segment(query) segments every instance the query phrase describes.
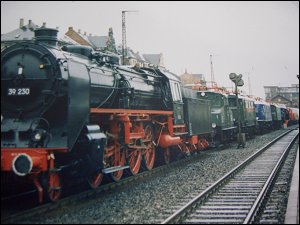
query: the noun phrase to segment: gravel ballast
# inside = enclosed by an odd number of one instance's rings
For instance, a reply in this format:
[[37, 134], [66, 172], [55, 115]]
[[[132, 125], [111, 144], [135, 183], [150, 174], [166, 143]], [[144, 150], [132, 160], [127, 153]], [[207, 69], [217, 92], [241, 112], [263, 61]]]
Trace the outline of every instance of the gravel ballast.
[[191, 160], [189, 164], [175, 166], [172, 170], [143, 179], [102, 194], [94, 198], [54, 210], [45, 214], [26, 219], [26, 221], [18, 221], [18, 223], [84, 223], [88, 224], [143, 223], [156, 223], [163, 219], [162, 214], [180, 203], [182, 198], [187, 197], [191, 192], [204, 189], [227, 173], [234, 167], [243, 161], [253, 153], [280, 134], [287, 131], [283, 129], [259, 136], [247, 141], [246, 148], [236, 149], [236, 143], [232, 143], [231, 146], [221, 150], [207, 150], [200, 152], [200, 157], [196, 160]]

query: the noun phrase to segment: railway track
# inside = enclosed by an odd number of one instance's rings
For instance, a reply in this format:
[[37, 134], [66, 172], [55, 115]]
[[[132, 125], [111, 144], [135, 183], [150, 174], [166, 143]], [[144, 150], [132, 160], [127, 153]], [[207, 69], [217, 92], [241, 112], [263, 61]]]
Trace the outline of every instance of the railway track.
[[246, 224], [252, 222], [263, 204], [265, 197], [271, 188], [274, 179], [290, 148], [293, 144], [299, 134], [299, 130], [291, 130], [280, 136], [262, 148], [213, 184], [208, 188], [199, 194], [187, 203], [182, 206], [175, 212], [162, 222], [162, 224], [177, 223], [190, 223], [194, 224], [205, 223], [221, 223], [225, 224], [242, 223]]
[[[78, 204], [79, 202], [83, 202], [91, 200], [102, 196], [106, 193], [113, 193], [120, 190], [127, 185], [134, 185], [135, 181], [139, 182], [143, 179], [151, 176], [157, 174], [161, 175], [164, 171], [168, 171], [176, 168], [181, 167], [186, 164], [192, 163], [193, 161], [197, 161], [201, 158], [203, 158], [203, 154], [199, 154], [194, 157], [189, 157], [185, 159], [178, 161], [166, 166], [162, 166], [154, 169], [150, 171], [146, 171], [133, 177], [128, 177], [124, 179], [117, 183], [108, 183], [110, 184], [100, 186], [97, 190], [89, 190], [63, 199], [58, 202], [45, 205], [24, 211], [19, 212], [6, 215], [1, 211], [1, 223], [17, 223], [21, 221], [25, 221], [30, 220], [37, 217], [43, 217], [44, 213], [54, 212], [53, 214], [55, 215], [55, 211], [57, 212], [66, 207], [68, 208]], [[191, 199], [198, 195], [201, 192], [205, 189], [200, 189], [202, 190], [198, 190], [198, 193], [189, 193], [183, 201], [182, 199], [183, 205]], [[159, 223], [168, 216], [164, 215], [156, 222]], [[169, 215], [175, 211], [175, 207], [174, 209], [169, 211]], [[208, 184], [201, 188], [206, 188], [209, 184]]]
[[[100, 195], [105, 192], [112, 191], [117, 188], [121, 187], [153, 175], [167, 171], [182, 164], [187, 164], [192, 161], [197, 160], [201, 157], [199, 153], [193, 157], [188, 157], [184, 159], [177, 161], [171, 163], [167, 165], [161, 165], [149, 171], [144, 171], [134, 176], [129, 176], [120, 180], [119, 182], [114, 182], [99, 186], [97, 189], [91, 189], [84, 191], [80, 193], [69, 196], [62, 199], [57, 202], [53, 202], [33, 207], [32, 206], [28, 209], [24, 210], [22, 206], [22, 210], [14, 211], [10, 210], [2, 212], [2, 207], [1, 210], [1, 224], [13, 223], [16, 221], [21, 221], [24, 219], [38, 215], [57, 209], [61, 207], [72, 205], [81, 200], [87, 200], [95, 197]], [[3, 200], [8, 200], [4, 198]]]

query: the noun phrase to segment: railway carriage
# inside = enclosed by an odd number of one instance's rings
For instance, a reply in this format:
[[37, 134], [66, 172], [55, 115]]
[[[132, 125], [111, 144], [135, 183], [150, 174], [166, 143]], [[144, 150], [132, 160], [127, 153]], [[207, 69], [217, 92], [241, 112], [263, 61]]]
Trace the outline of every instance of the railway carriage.
[[288, 125], [289, 117], [289, 112], [286, 106], [287, 105], [282, 104], [278, 104], [279, 109], [280, 107], [281, 113], [281, 118], [282, 124], [283, 126], [287, 126]]
[[276, 103], [271, 103], [271, 108], [272, 120], [272, 124], [274, 129], [278, 129], [282, 127], [282, 121], [283, 123], [282, 119], [281, 110], [279, 106], [280, 105], [274, 104]]
[[240, 118], [241, 128], [241, 132], [244, 133], [249, 137], [251, 137], [256, 133], [256, 129], [257, 125], [255, 107], [254, 103], [255, 101], [251, 98], [244, 96], [238, 95], [239, 112], [237, 109], [236, 104], [236, 95], [230, 94], [228, 98], [229, 98], [229, 103], [231, 111], [232, 109], [234, 121], [235, 126], [238, 126], [238, 121]]
[[288, 107], [287, 109], [289, 113], [289, 120], [288, 125], [298, 124], [299, 122], [299, 110], [298, 108]]
[[258, 124], [258, 128], [260, 132], [263, 132], [270, 129], [272, 126], [272, 117], [271, 108], [270, 104], [266, 102], [261, 100], [257, 100], [256, 102], [255, 100], [256, 113], [256, 117]]

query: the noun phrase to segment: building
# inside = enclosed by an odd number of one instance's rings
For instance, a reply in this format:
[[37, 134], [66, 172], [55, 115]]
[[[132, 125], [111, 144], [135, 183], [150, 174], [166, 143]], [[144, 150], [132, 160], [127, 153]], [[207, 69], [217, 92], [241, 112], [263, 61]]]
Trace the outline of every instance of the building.
[[[108, 36], [94, 36], [91, 34], [87, 35], [87, 32], [81, 32], [81, 30], [75, 31], [71, 25], [63, 37], [58, 38], [58, 46], [69, 45], [82, 45], [89, 46], [96, 50], [107, 51], [113, 52], [121, 57], [122, 53], [122, 47], [120, 46], [116, 47], [112, 28], [109, 28]], [[1, 50], [17, 42], [26, 40], [30, 40], [34, 41], [34, 30], [39, 28], [46, 27], [46, 22], [41, 27], [33, 23], [32, 20], [29, 20], [27, 25], [24, 25], [24, 19], [22, 18], [19, 23], [19, 27], [12, 31], [1, 35]], [[152, 66], [161, 68], [165, 68], [163, 54], [142, 54], [138, 52], [134, 52], [131, 48], [127, 48], [127, 55], [125, 59], [125, 65], [140, 67], [147, 67]]]
[[[24, 24], [24, 20], [22, 17], [19, 22], [19, 27], [16, 29], [12, 31], [5, 34], [1, 34], [1, 50], [4, 48], [9, 46], [15, 43], [26, 40], [33, 40], [34, 36], [34, 29], [40, 28], [39, 26], [32, 22], [32, 20], [29, 20], [27, 25]], [[47, 23], [43, 23], [42, 27], [45, 27]]]
[[299, 108], [299, 84], [292, 84], [291, 87], [268, 86], [264, 86], [265, 93], [265, 97], [266, 101], [271, 101], [277, 103], [285, 104], [290, 107], [294, 107]]
[[164, 68], [165, 67], [164, 64], [164, 58], [162, 53], [158, 54], [143, 54], [143, 57], [146, 61], [155, 66]]
[[[71, 39], [77, 43], [81, 45], [90, 46], [96, 50], [100, 50], [104, 51], [109, 50], [119, 55], [121, 59], [122, 53], [122, 46], [115, 47], [115, 40], [114, 40], [112, 28], [109, 29], [109, 36], [92, 36], [91, 34], [87, 35], [86, 32], [82, 33], [80, 29], [76, 32], [73, 27], [69, 27], [65, 35], [66, 36]], [[142, 54], [138, 52], [135, 52], [127, 46], [126, 56], [124, 62], [125, 65], [141, 67], [147, 67], [152, 66], [164, 68], [164, 61], [162, 53], [158, 54]]]
[[180, 76], [182, 83], [186, 86], [191, 86], [196, 84], [200, 84], [204, 86], [206, 85], [206, 83], [205, 78], [203, 74], [196, 74], [188, 73], [186, 69], [185, 72], [185, 73]]
[[[127, 49], [127, 56], [126, 54], [124, 64], [127, 65], [138, 67], [148, 67], [150, 63], [143, 57], [143, 55], [138, 52], [134, 52], [132, 49], [128, 48]], [[118, 52], [121, 53], [121, 51]]]
[[[32, 20], [29, 20], [27, 25], [24, 24], [24, 20], [22, 17], [19, 21], [19, 27], [16, 29], [12, 31], [5, 34], [1, 34], [1, 51], [5, 48], [11, 45], [19, 42], [31, 40], [34, 41], [34, 30], [39, 28], [43, 28], [47, 26], [46, 25], [45, 21], [41, 26], [36, 25]], [[78, 44], [78, 43], [66, 36], [61, 37], [63, 38], [58, 38], [58, 46], [61, 46], [67, 44]]]
[[[120, 45], [116, 47], [114, 38], [112, 28], [109, 29], [109, 36], [97, 36], [87, 35], [86, 32], [82, 33], [80, 29], [76, 32], [73, 27], [69, 27], [68, 31], [64, 34], [69, 38], [81, 45], [84, 45], [92, 47], [96, 50], [104, 50], [104, 51], [108, 50], [118, 54], [121, 59], [122, 55], [122, 46]], [[135, 52], [127, 46], [126, 57], [125, 55], [124, 65], [132, 66], [137, 67], [146, 67], [153, 66], [157, 67], [164, 68], [164, 59], [162, 53], [158, 54], [142, 54], [138, 52]], [[112, 50], [109, 49], [114, 49]]]
[[87, 33], [86, 32], [82, 33], [80, 29], [76, 32], [73, 28], [74, 27], [69, 27], [67, 32], [65, 34], [66, 36], [76, 42], [81, 45], [89, 46], [97, 50], [105, 50], [107, 47], [108, 36], [92, 36], [92, 34], [87, 35]]
[[[128, 47], [127, 46], [126, 57], [125, 55], [124, 65], [140, 67], [152, 67], [165, 68], [164, 63], [164, 58], [162, 53], [158, 54], [142, 54], [138, 51], [136, 52], [130, 48]], [[120, 45], [117, 46], [117, 51], [120, 57], [122, 57], [122, 46]]]

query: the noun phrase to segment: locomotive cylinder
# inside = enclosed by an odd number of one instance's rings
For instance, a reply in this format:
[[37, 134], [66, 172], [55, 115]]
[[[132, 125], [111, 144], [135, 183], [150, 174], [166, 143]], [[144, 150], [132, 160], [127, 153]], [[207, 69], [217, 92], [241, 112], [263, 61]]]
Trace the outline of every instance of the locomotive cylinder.
[[181, 141], [180, 137], [173, 137], [168, 134], [162, 134], [159, 140], [159, 146], [163, 148], [168, 148], [166, 147], [174, 146], [178, 145]]

